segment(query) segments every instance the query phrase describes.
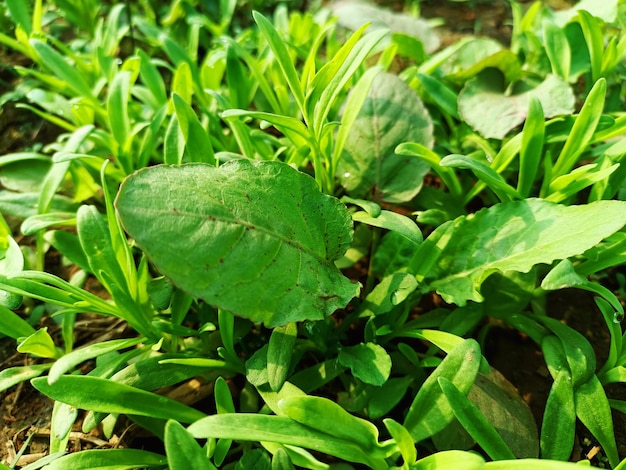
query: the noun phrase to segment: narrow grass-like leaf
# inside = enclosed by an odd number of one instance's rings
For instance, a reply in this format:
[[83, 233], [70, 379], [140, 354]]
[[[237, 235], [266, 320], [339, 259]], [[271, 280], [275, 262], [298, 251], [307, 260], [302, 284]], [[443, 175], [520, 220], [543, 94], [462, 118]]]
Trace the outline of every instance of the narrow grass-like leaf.
[[100, 412], [137, 415], [165, 419], [172, 419], [183, 422], [190, 423], [205, 417], [204, 413], [169, 398], [106, 379], [86, 376], [71, 376], [65, 375], [58, 378], [54, 385], [49, 385], [46, 377], [35, 378], [31, 382], [37, 390], [53, 399], [69, 404], [78, 408]]
[[491, 189], [496, 193], [501, 201], [508, 201], [512, 199], [521, 199], [520, 194], [504, 180], [505, 179], [493, 169], [484, 163], [476, 159], [463, 155], [453, 154], [445, 157], [441, 160], [440, 165], [445, 167], [464, 168], [470, 169], [473, 173]]
[[463, 190], [460, 184], [460, 182], [453, 169], [449, 167], [440, 166], [441, 160], [440, 156], [422, 144], [414, 142], [407, 142], [397, 146], [395, 150], [397, 154], [413, 156], [421, 159], [427, 163], [441, 178], [446, 185], [449, 191], [455, 196], [459, 197], [463, 195]]
[[518, 193], [524, 197], [528, 197], [530, 193], [540, 166], [545, 133], [545, 119], [541, 102], [535, 97], [531, 97], [529, 104], [529, 108], [527, 118], [522, 133], [522, 141], [520, 151], [520, 165], [517, 188]]
[[[119, 147], [121, 156], [127, 151], [127, 142], [131, 132], [131, 127], [128, 109], [128, 103], [130, 95], [131, 78], [132, 80], [131, 72], [125, 71], [121, 71], [115, 75], [108, 91], [107, 104], [107, 110], [110, 129]], [[122, 164], [127, 173], [132, 172], [132, 166], [128, 164], [128, 158], [122, 158]]]
[[586, 99], [563, 147], [552, 169], [552, 181], [561, 176], [567, 173], [576, 165], [578, 158], [586, 149], [595, 131], [604, 107], [606, 91], [606, 79], [600, 78], [594, 85]]
[[356, 212], [352, 214], [353, 220], [359, 222], [396, 232], [403, 236], [412, 242], [417, 246], [423, 241], [422, 233], [417, 224], [406, 216], [392, 211], [382, 210], [378, 216], [372, 217], [367, 212]]
[[85, 97], [94, 103], [98, 103], [89, 84], [84, 79], [76, 68], [67, 63], [62, 55], [47, 44], [36, 39], [31, 39], [30, 43], [36, 52], [42, 64], [48, 68], [60, 79], [68, 84], [77, 96]]
[[482, 469], [485, 465], [485, 459], [477, 453], [455, 450], [438, 452], [421, 459], [409, 466], [410, 470], [425, 470], [446, 469], [463, 470], [475, 470]]
[[62, 375], [77, 365], [87, 360], [95, 358], [113, 351], [117, 351], [137, 345], [144, 341], [144, 338], [135, 338], [133, 339], [124, 339], [107, 341], [91, 345], [84, 348], [77, 349], [57, 360], [48, 375], [48, 383], [51, 385]]
[[292, 62], [284, 41], [280, 37], [277, 31], [267, 18], [260, 13], [256, 11], [253, 14], [254, 19], [273, 52], [287, 82], [297, 104], [300, 110], [305, 114], [305, 96], [303, 91], [295, 68]]
[[584, 35], [591, 61], [591, 65], [592, 79], [594, 82], [600, 79], [602, 70], [602, 63], [604, 52], [604, 39], [602, 29], [597, 19], [590, 13], [581, 8], [578, 12], [579, 17], [578, 19]]
[[215, 158], [212, 144], [208, 134], [201, 124], [197, 116], [189, 104], [178, 94], [174, 93], [172, 97], [179, 125], [185, 140], [187, 151], [191, 161], [204, 162], [215, 165]]
[[416, 442], [420, 442], [445, 428], [454, 418], [454, 412], [438, 383], [439, 377], [444, 377], [450, 380], [462, 393], [467, 393], [473, 384], [478, 372], [481, 361], [480, 347], [474, 339], [467, 339], [455, 347], [432, 373], [420, 388], [409, 409], [403, 425], [409, 431]]
[[278, 403], [280, 410], [287, 416], [295, 421], [313, 429], [356, 444], [364, 449], [372, 449], [377, 447], [379, 432], [375, 425], [368, 421], [354, 416], [349, 413], [338, 404], [326, 398], [311, 396], [294, 396], [281, 399]]
[[269, 339], [267, 357], [267, 366], [268, 382], [273, 391], [277, 391], [281, 388], [285, 381], [291, 365], [291, 359], [297, 335], [297, 325], [293, 322], [286, 325], [274, 328]]
[[[586, 383], [594, 377], [596, 366], [596, 360], [594, 351], [591, 345], [587, 339], [575, 330], [552, 318], [543, 315], [540, 319], [548, 328], [554, 332], [562, 343], [564, 354], [568, 364], [574, 388], [584, 383]], [[564, 367], [559, 368], [564, 369]]]
[[571, 58], [571, 50], [566, 36], [563, 30], [557, 26], [551, 21], [543, 21], [543, 36], [546, 52], [550, 61], [553, 73], [566, 81], [569, 81]]
[[576, 414], [580, 420], [598, 441], [606, 454], [612, 467], [617, 466], [620, 460], [618, 454], [610, 405], [603, 387], [596, 376], [593, 374], [590, 380], [578, 386], [574, 391]]
[[515, 456], [501, 437], [476, 406], [447, 378], [442, 376], [438, 379], [438, 383], [451, 407], [454, 414], [464, 428], [476, 441], [487, 454], [494, 460], [515, 459]]
[[45, 466], [46, 470], [65, 470], [69, 469], [76, 470], [118, 470], [134, 468], [161, 468], [167, 464], [167, 459], [161, 455], [143, 450], [133, 449], [90, 449], [68, 454], [53, 461]]
[[237, 413], [212, 415], [195, 422], [188, 427], [188, 431], [197, 438], [223, 438], [247, 441], [269, 441], [311, 449], [349, 461], [368, 465], [375, 470], [383, 470], [388, 468], [380, 453], [376, 454], [353, 443], [313, 429], [298, 423], [287, 417], [256, 414], [248, 414]]
[[428, 97], [436, 103], [442, 110], [455, 119], [459, 119], [458, 106], [458, 95], [440, 80], [430, 75], [419, 73], [417, 76]]
[[169, 420], [165, 426], [165, 430], [164, 441], [168, 464], [170, 470], [178, 470], [201, 469], [213, 470], [216, 468], [207, 457], [206, 453], [190, 433], [177, 421]]
[[391, 418], [385, 418], [383, 421], [392, 438], [395, 440], [406, 465], [410, 465], [414, 463], [417, 457], [417, 453], [413, 439], [406, 428]]
[[35, 333], [35, 329], [28, 323], [14, 312], [5, 307], [0, 305], [0, 332], [5, 335], [17, 339], [20, 337], [25, 337]]
[[[233, 160], [217, 168], [204, 164], [190, 164], [177, 167], [160, 166], [142, 170], [126, 180], [119, 193], [116, 204], [126, 230], [144, 250], [148, 257], [179, 287], [191, 294], [238, 315], [265, 322], [269, 327], [309, 318], [321, 319], [346, 304], [360, 288], [342, 275], [333, 263], [342, 256], [351, 241], [351, 220], [346, 207], [335, 198], [321, 194], [313, 179], [280, 162], [251, 162], [247, 160]], [[204, 249], [199, 252], [193, 239], [201, 240]], [[182, 240], [179, 233], [188, 233], [193, 238]]]
[[19, 383], [37, 377], [50, 368], [54, 363], [46, 363], [44, 364], [37, 364], [26, 366], [6, 368], [0, 371], [0, 393]]
[[542, 458], [556, 460], [568, 460], [573, 449], [575, 436], [576, 412], [574, 404], [574, 392], [570, 372], [562, 369], [557, 375], [550, 390], [545, 408], [541, 429], [540, 445]]

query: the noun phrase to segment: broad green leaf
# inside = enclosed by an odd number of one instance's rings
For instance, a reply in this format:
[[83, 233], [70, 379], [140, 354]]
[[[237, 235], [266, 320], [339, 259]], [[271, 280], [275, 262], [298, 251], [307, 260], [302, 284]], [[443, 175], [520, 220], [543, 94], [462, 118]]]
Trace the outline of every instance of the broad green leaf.
[[118, 195], [116, 203], [124, 227], [162, 272], [183, 290], [221, 308], [273, 327], [295, 321], [322, 319], [347, 303], [359, 291], [359, 286], [343, 276], [333, 264], [343, 255], [351, 241], [351, 221], [347, 209], [337, 199], [320, 193], [313, 179], [280, 162], [252, 162], [245, 160], [234, 160], [216, 168], [210, 165], [192, 164], [175, 167], [161, 166], [141, 170], [126, 180]]
[[534, 97], [540, 101], [546, 117], [551, 117], [561, 114], [571, 114], [574, 110], [575, 97], [569, 85], [564, 81], [556, 76], [550, 75], [536, 87], [532, 88], [525, 84], [521, 84], [511, 92], [505, 93], [506, 87], [501, 73], [492, 69], [487, 69], [468, 82], [459, 95], [459, 112], [463, 120], [485, 137], [490, 138], [503, 139], [507, 133], [524, 122], [528, 112], [530, 99]]
[[167, 461], [165, 457], [161, 455], [143, 450], [133, 449], [92, 449], [68, 454], [57, 459], [45, 466], [46, 470], [66, 470], [71, 468], [73, 470], [122, 470], [136, 468], [162, 468], [167, 465]]
[[349, 195], [358, 198], [364, 197], [374, 191], [380, 199], [390, 202], [403, 202], [412, 199], [420, 190], [423, 178], [428, 170], [428, 165], [421, 160], [397, 154], [394, 149], [403, 142], [418, 142], [427, 147], [433, 147], [433, 124], [429, 114], [415, 92], [409, 86], [396, 76], [386, 73], [377, 76], [345, 142], [344, 151], [338, 164], [338, 174], [342, 183]]
[[467, 339], [453, 348], [442, 362], [430, 375], [419, 390], [410, 407], [404, 422], [404, 425], [417, 443], [444, 429], [454, 418], [453, 410], [442, 391], [438, 383], [439, 377], [444, 377], [451, 381], [462, 393], [467, 393], [475, 381], [481, 362], [480, 346], [474, 339]]
[[164, 419], [173, 419], [183, 422], [193, 422], [206, 416], [204, 413], [169, 398], [106, 379], [87, 376], [71, 376], [65, 375], [58, 378], [54, 385], [49, 385], [46, 377], [35, 378], [31, 382], [37, 390], [53, 399], [69, 404], [78, 408], [100, 412], [127, 414], [152, 417]]
[[446, 399], [451, 406], [455, 416], [459, 421], [463, 427], [476, 441], [487, 454], [494, 460], [503, 460], [507, 458], [514, 459], [515, 456], [499, 434], [475, 405], [449, 380], [445, 377], [439, 377], [438, 382], [444, 394]]
[[173, 420], [169, 420], [165, 426], [165, 437], [164, 441], [168, 464], [170, 470], [178, 470], [201, 469], [213, 470], [215, 468], [207, 457], [205, 452], [200, 445], [188, 431], [179, 423]]
[[364, 449], [374, 449], [378, 444], [379, 432], [375, 425], [368, 421], [354, 416], [349, 413], [338, 404], [326, 398], [311, 396], [292, 396], [280, 400], [277, 405], [283, 413], [293, 420], [306, 426], [334, 437], [352, 442]]
[[340, 350], [338, 358], [339, 363], [349, 368], [354, 376], [366, 383], [380, 386], [388, 379], [391, 369], [391, 359], [385, 349], [379, 345], [372, 343], [360, 343], [359, 345], [344, 347]]
[[564, 27], [563, 26], [578, 15], [581, 10], [583, 10], [596, 17], [600, 18], [607, 23], [614, 23], [617, 17], [618, 0], [604, 0], [600, 2], [596, 0], [581, 0], [570, 8], [551, 12], [558, 26]]
[[[460, 217], [437, 228], [420, 246], [410, 264], [409, 271], [415, 274], [418, 280], [424, 282], [423, 291], [435, 290], [448, 302], [463, 306], [469, 300], [480, 302], [484, 299], [478, 290], [484, 279], [495, 271], [511, 271], [528, 272], [535, 264], [548, 263], [582, 253], [626, 225], [626, 214], [624, 202], [618, 201], [600, 201], [578, 206], [563, 206], [537, 199], [528, 199], [520, 201], [501, 203], [466, 217]], [[475, 250], [478, 245], [481, 249]]]
[[197, 438], [217, 438], [250, 441], [266, 441], [313, 449], [351, 462], [362, 463], [376, 470], [381, 470], [389, 468], [385, 462], [371, 451], [362, 448], [352, 442], [337, 438], [324, 432], [318, 431], [298, 423], [287, 417], [247, 413], [230, 413], [209, 416], [195, 422], [188, 427], [188, 431]]

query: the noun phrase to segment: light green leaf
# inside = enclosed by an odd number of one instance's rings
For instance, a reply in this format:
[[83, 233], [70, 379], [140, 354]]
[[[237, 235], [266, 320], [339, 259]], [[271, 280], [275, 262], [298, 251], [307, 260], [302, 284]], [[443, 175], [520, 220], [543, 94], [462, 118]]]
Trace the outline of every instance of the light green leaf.
[[410, 466], [411, 470], [482, 470], [485, 465], [485, 460], [478, 453], [455, 450], [451, 450], [436, 453], [421, 459]]
[[53, 385], [49, 385], [46, 377], [41, 377], [31, 380], [32, 385], [38, 390], [53, 399], [79, 408], [98, 412], [127, 414], [166, 419], [173, 419], [183, 422], [193, 422], [207, 415], [195, 409], [163, 396], [109, 380], [87, 376], [70, 376], [66, 375], [60, 377]]
[[362, 343], [357, 345], [342, 348], [339, 353], [338, 360], [340, 364], [350, 368], [353, 375], [366, 383], [374, 385], [382, 385], [388, 379], [391, 369], [391, 358], [382, 346], [372, 343]]
[[177, 421], [169, 420], [165, 426], [165, 436], [164, 441], [168, 464], [170, 470], [178, 470], [201, 469], [213, 470], [215, 467], [206, 456], [206, 453], [190, 433]]
[[344, 151], [338, 166], [338, 174], [349, 195], [360, 199], [374, 190], [383, 200], [390, 202], [403, 202], [412, 199], [420, 190], [423, 178], [428, 170], [428, 165], [421, 160], [395, 153], [395, 147], [404, 142], [418, 142], [427, 147], [433, 147], [433, 124], [429, 114], [415, 92], [405, 83], [395, 75], [385, 73], [377, 76], [345, 142]]
[[365, 449], [374, 449], [378, 444], [379, 432], [375, 425], [366, 420], [353, 416], [335, 402], [324, 397], [306, 396], [293, 396], [281, 399], [278, 403], [279, 409], [287, 416], [297, 422], [316, 430], [354, 443]]
[[313, 449], [348, 461], [366, 464], [377, 470], [388, 469], [386, 464], [364, 449], [353, 443], [310, 428], [294, 421], [288, 417], [257, 414], [230, 413], [213, 415], [195, 422], [188, 427], [188, 431], [197, 438], [216, 438], [249, 441], [266, 441]]
[[358, 293], [359, 287], [341, 274], [334, 264], [345, 252], [351, 241], [351, 220], [347, 210], [337, 199], [320, 193], [313, 179], [282, 163], [235, 160], [216, 168], [210, 165], [192, 164], [175, 167], [161, 166], [141, 170], [124, 182], [116, 202], [123, 226], [155, 264], [180, 288], [221, 308], [273, 327], [293, 321], [322, 319], [343, 306]]
[[44, 327], [37, 330], [32, 334], [23, 340], [17, 347], [17, 351], [21, 353], [32, 354], [39, 357], [50, 358], [59, 358], [60, 352], [55, 346], [52, 338], [47, 331], [47, 327]]
[[531, 98], [535, 96], [540, 102], [546, 117], [552, 117], [561, 114], [570, 114], [574, 111], [575, 97], [569, 85], [565, 81], [550, 74], [541, 84], [533, 88], [521, 83], [513, 92], [505, 93], [505, 85], [501, 72], [491, 69], [487, 69], [468, 82], [459, 95], [459, 113], [466, 122], [485, 137], [490, 138], [503, 139], [507, 133], [524, 122], [527, 115]]
[[454, 418], [453, 410], [442, 391], [438, 383], [439, 377], [444, 377], [451, 381], [462, 393], [468, 393], [476, 378], [481, 362], [480, 346], [474, 339], [467, 339], [456, 346], [430, 375], [419, 390], [410, 407], [403, 424], [417, 443], [444, 429]]
[[45, 364], [38, 364], [27, 366], [7, 368], [0, 371], [0, 392], [1, 392], [21, 382], [37, 377], [50, 368], [53, 363], [47, 363]]
[[164, 456], [143, 450], [131, 449], [92, 449], [68, 454], [55, 460], [47, 465], [45, 470], [66, 470], [71, 468], [73, 470], [123, 470], [135, 468], [151, 468], [156, 467], [161, 468], [168, 463]]
[[77, 365], [87, 360], [95, 358], [113, 351], [117, 351], [137, 345], [144, 341], [143, 337], [133, 339], [124, 339], [107, 341], [93, 344], [83, 348], [77, 349], [57, 360], [48, 375], [48, 383], [52, 385], [59, 377]]
[[356, 212], [352, 214], [353, 220], [362, 223], [396, 232], [400, 234], [415, 244], [416, 248], [423, 239], [421, 231], [415, 222], [408, 217], [392, 211], [382, 210], [377, 216], [373, 217], [366, 212]]
[[[448, 302], [463, 306], [468, 299], [479, 302], [484, 299], [478, 290], [484, 279], [496, 271], [511, 271], [528, 272], [535, 264], [548, 263], [582, 253], [626, 225], [625, 203], [620, 201], [599, 201], [584, 205], [567, 207], [537, 199], [501, 203], [466, 217], [460, 217], [437, 228], [420, 246], [410, 264], [409, 271], [416, 274], [418, 281], [424, 280], [424, 291], [436, 290]], [[475, 250], [478, 245], [481, 249]]]

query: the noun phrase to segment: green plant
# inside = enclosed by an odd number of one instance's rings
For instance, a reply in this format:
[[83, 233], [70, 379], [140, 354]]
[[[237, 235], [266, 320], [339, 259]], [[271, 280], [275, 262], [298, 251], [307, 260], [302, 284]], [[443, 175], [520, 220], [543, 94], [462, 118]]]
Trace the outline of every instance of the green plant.
[[[150, 2], [105, 8], [83, 26], [75, 18], [87, 4], [61, 1], [53, 23], [77, 35], [64, 45], [41, 20], [48, 3], [36, 0], [32, 12], [22, 3], [6, 2], [16, 26], [15, 38], [0, 34], [0, 42], [33, 59], [33, 67], [20, 69], [29, 109], [68, 131], [42, 152], [0, 156], [0, 164], [16, 182], [12, 190], [0, 193], [2, 213], [22, 220], [21, 233], [36, 236], [32, 245], [19, 247], [12, 224], [0, 218], [0, 324], [4, 334], [18, 341], [17, 350], [41, 361], [0, 371], [0, 391], [27, 380], [55, 402], [47, 468], [332, 468], [359, 464], [374, 468], [570, 468], [577, 418], [600, 444], [610, 467], [622, 468], [610, 408], [626, 413], [625, 402], [608, 398], [605, 385], [626, 381], [621, 300], [598, 280], [624, 261], [626, 207], [622, 197], [623, 118], [619, 113], [622, 39], [606, 39], [619, 24], [610, 12], [603, 23], [585, 11], [563, 18], [538, 4], [524, 14], [514, 5], [514, 41], [510, 50], [488, 39], [469, 38], [433, 54], [418, 37], [360, 26], [348, 37], [326, 12], [292, 13], [277, 7], [272, 20], [255, 12], [257, 28], [226, 36], [238, 23], [235, 2], [222, 1], [211, 16], [203, 15], [204, 2], [180, 1], [156, 12]], [[552, 382], [540, 430], [527, 406], [483, 355], [488, 317], [526, 334], [541, 348]], [[543, 303], [547, 292], [569, 286], [593, 292], [610, 334], [610, 352], [600, 368], [588, 338], [550, 316]], [[84, 433], [100, 427], [109, 437], [123, 415], [162, 441], [165, 455], [137, 449], [95, 449], [63, 455], [79, 408]], [[130, 326], [131, 334], [77, 347], [74, 336], [77, 318], [86, 313], [118, 318]], [[208, 409], [170, 397], [165, 388], [194, 379], [210, 384], [214, 392]], [[58, 251], [76, 271], [66, 279], [45, 271], [46, 249]], [[60, 326], [60, 336], [36, 326], [37, 314], [45, 311]], [[136, 49], [115, 59], [132, 27]], [[106, 293], [105, 299], [91, 292], [86, 280], [93, 277]], [[380, 13], [392, 31], [401, 17]], [[409, 65], [396, 74], [387, 72], [404, 59]], [[428, 305], [432, 296], [444, 302], [437, 308]], [[497, 114], [512, 109], [510, 120]]]

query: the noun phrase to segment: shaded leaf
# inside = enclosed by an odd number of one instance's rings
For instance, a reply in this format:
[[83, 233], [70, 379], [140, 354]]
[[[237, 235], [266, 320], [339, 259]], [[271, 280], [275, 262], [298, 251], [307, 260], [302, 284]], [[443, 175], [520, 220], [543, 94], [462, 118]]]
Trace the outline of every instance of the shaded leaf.
[[335, 16], [337, 16], [340, 25], [352, 30], [356, 30], [366, 23], [371, 23], [368, 29], [373, 30], [384, 28], [389, 30], [394, 33], [400, 33], [418, 39], [423, 45], [424, 49], [427, 53], [431, 53], [438, 49], [440, 44], [439, 38], [430, 25], [426, 20], [399, 13], [395, 13], [383, 8], [357, 1], [337, 1], [331, 7]]
[[501, 73], [492, 69], [483, 71], [467, 83], [459, 95], [459, 113], [466, 122], [485, 137], [501, 139], [510, 131], [524, 122], [528, 113], [529, 104], [532, 97], [537, 98], [542, 105], [545, 117], [551, 117], [561, 114], [570, 114], [574, 111], [575, 97], [569, 85], [561, 79], [553, 75], [549, 75], [545, 80], [535, 87], [530, 87], [521, 83], [514, 92], [509, 94], [505, 93], [505, 84]]
[[363, 197], [373, 190], [380, 194], [383, 200], [390, 202], [403, 202], [412, 199], [420, 190], [423, 178], [429, 169], [428, 165], [421, 160], [395, 153], [395, 147], [404, 142], [418, 142], [427, 147], [433, 147], [433, 124], [429, 114], [417, 95], [409, 86], [395, 75], [384, 73], [377, 76], [346, 140], [343, 154], [338, 167], [338, 174], [349, 195], [358, 198]]
[[333, 263], [343, 255], [350, 243], [352, 232], [350, 215], [344, 205], [334, 198], [320, 193], [313, 179], [280, 162], [253, 163], [246, 160], [234, 160], [218, 168], [208, 165], [157, 166], [139, 171], [125, 181], [115, 201], [124, 227], [161, 271], [183, 290], [221, 308], [270, 326], [277, 326], [292, 321], [321, 319], [342, 307], [357, 294], [359, 287], [341, 274]]

